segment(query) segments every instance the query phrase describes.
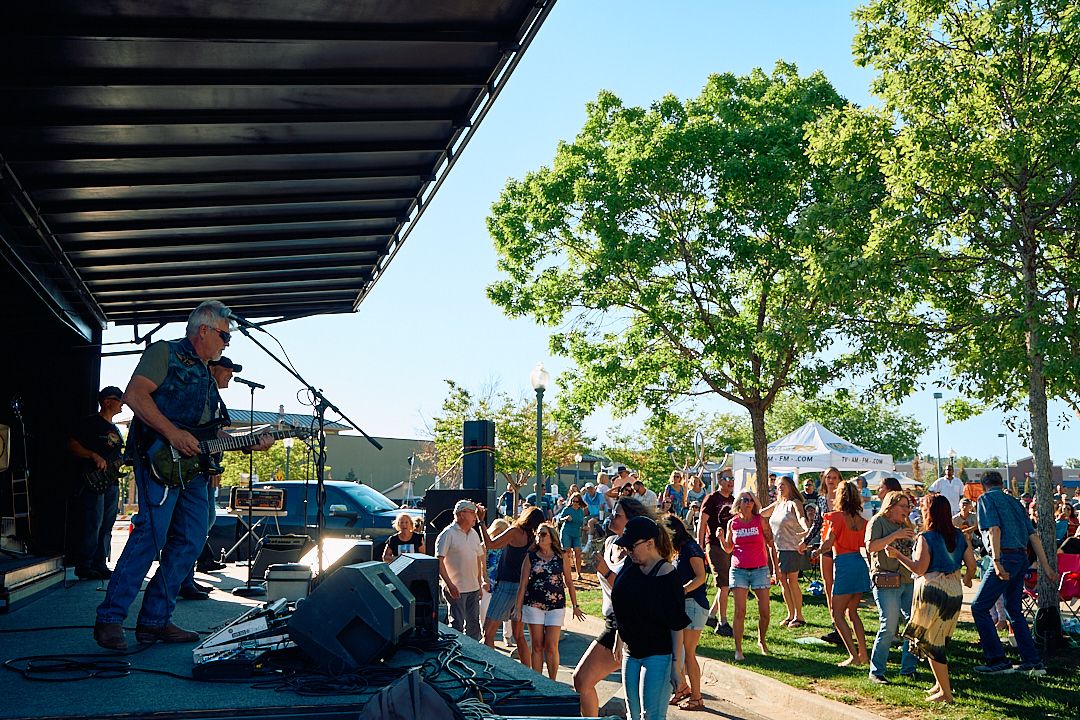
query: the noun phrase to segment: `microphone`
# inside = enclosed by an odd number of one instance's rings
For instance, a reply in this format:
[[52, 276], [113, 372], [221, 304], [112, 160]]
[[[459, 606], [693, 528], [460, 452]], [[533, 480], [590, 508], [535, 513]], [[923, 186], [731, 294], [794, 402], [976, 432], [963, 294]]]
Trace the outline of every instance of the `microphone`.
[[222, 312], [222, 316], [230, 320], [239, 326], [259, 330], [263, 329], [261, 327], [253, 323], [229, 309]]
[[265, 385], [249, 380], [239, 377], [234, 377], [233, 380], [254, 389], [265, 389]]

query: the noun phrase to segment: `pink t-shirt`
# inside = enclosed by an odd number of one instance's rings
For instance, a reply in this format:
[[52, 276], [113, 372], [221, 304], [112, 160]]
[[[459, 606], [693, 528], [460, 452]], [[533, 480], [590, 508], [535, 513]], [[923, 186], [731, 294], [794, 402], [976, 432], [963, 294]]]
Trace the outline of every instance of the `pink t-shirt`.
[[732, 566], [737, 568], [752, 569], [763, 567], [768, 564], [763, 526], [763, 521], [760, 515], [755, 515], [748, 521], [744, 521], [737, 515], [732, 518], [730, 527], [734, 546], [732, 554]]

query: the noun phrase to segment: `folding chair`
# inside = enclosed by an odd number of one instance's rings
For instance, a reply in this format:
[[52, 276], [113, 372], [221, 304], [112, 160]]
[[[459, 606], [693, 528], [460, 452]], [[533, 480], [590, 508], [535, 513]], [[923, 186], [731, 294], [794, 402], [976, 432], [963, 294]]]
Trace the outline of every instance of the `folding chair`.
[[1060, 576], [1059, 585], [1059, 600], [1062, 606], [1061, 612], [1072, 617], [1073, 621], [1080, 623], [1080, 555], [1074, 554], [1058, 554], [1057, 558], [1058, 570]]
[[1038, 582], [1038, 571], [1034, 568], [1029, 568], [1025, 573], [1023, 594], [1022, 595], [1022, 611], [1029, 618], [1029, 622], [1034, 623], [1036, 613], [1038, 609], [1038, 594], [1037, 590]]

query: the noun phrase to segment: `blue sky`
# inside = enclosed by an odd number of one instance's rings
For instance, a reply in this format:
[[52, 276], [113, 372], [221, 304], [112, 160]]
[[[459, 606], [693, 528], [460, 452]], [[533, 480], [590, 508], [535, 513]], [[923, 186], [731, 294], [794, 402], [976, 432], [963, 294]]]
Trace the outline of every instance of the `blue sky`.
[[[487, 301], [484, 288], [497, 277], [494, 252], [483, 221], [507, 178], [518, 177], [551, 161], [558, 140], [573, 138], [584, 121], [584, 107], [602, 88], [616, 93], [625, 103], [645, 105], [669, 92], [683, 98], [698, 94], [708, 74], [718, 72], [745, 73], [757, 66], [770, 70], [778, 58], [796, 63], [804, 74], [821, 69], [843, 96], [859, 104], [873, 104], [868, 88], [873, 73], [853, 65], [850, 48], [855, 27], [849, 15], [856, 4], [831, 0], [792, 2], [761, 0], [751, 3], [721, 1], [561, 0], [406, 244], [355, 315], [308, 318], [272, 327], [300, 371], [372, 436], [420, 437], [445, 395], [444, 379], [450, 378], [471, 389], [495, 385], [514, 396], [530, 394], [528, 372], [542, 359], [554, 377], [568, 364], [548, 354], [546, 333], [527, 319], [511, 321]], [[290, 412], [306, 411], [296, 397], [299, 385], [249, 341], [238, 337], [226, 354], [244, 366], [244, 376], [268, 385], [255, 396], [258, 409], [272, 409], [283, 403]], [[941, 447], [977, 457], [1004, 455], [1001, 418], [985, 416], [962, 423], [941, 424]], [[926, 454], [935, 452], [934, 400], [930, 389], [905, 401], [901, 410], [915, 415], [928, 429], [920, 449]], [[1068, 446], [1077, 438], [1075, 424], [1066, 431], [1053, 426], [1064, 406], [1054, 406], [1050, 449], [1056, 461], [1080, 454]], [[101, 383], [125, 385], [138, 357], [126, 356], [104, 360]], [[612, 419], [601, 409], [587, 422], [587, 429], [602, 440]], [[243, 386], [225, 393], [230, 407], [247, 407], [249, 396]], [[130, 339], [130, 327], [107, 330], [106, 343]], [[1010, 433], [1010, 459], [1027, 454]], [[179, 337], [182, 328], [171, 325], [161, 337]], [[740, 410], [720, 403], [703, 409]]]

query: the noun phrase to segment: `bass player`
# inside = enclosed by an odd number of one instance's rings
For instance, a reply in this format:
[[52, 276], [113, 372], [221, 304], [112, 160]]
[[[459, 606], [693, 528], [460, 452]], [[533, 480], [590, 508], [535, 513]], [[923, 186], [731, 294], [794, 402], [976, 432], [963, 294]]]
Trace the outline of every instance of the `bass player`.
[[118, 512], [120, 468], [124, 443], [120, 431], [112, 420], [123, 409], [122, 392], [117, 386], [107, 386], [98, 393], [99, 412], [84, 418], [78, 423], [68, 443], [68, 452], [81, 459], [75, 502], [80, 511], [79, 533], [70, 552], [76, 575], [80, 579], [106, 580], [112, 575], [105, 562], [110, 550], [112, 529]]
[[[207, 462], [192, 473], [163, 472], [160, 458], [172, 452], [178, 466], [190, 464], [181, 461], [201, 455], [201, 440], [190, 430], [209, 423], [220, 400], [216, 385], [206, 363], [218, 359], [230, 340], [230, 310], [219, 301], [204, 301], [189, 315], [184, 339], [154, 342], [145, 350], [122, 398], [135, 414], [129, 443], [134, 443], [134, 467], [139, 506], [130, 536], [109, 583], [104, 600], [98, 607], [93, 635], [98, 645], [115, 651], [128, 649], [122, 624], [146, 574], [160, 551], [160, 563], [145, 592], [134, 632], [138, 643], [196, 643], [200, 635], [171, 623], [178, 588], [199, 554], [208, 530]], [[274, 439], [262, 436], [250, 450], [267, 450]]]

